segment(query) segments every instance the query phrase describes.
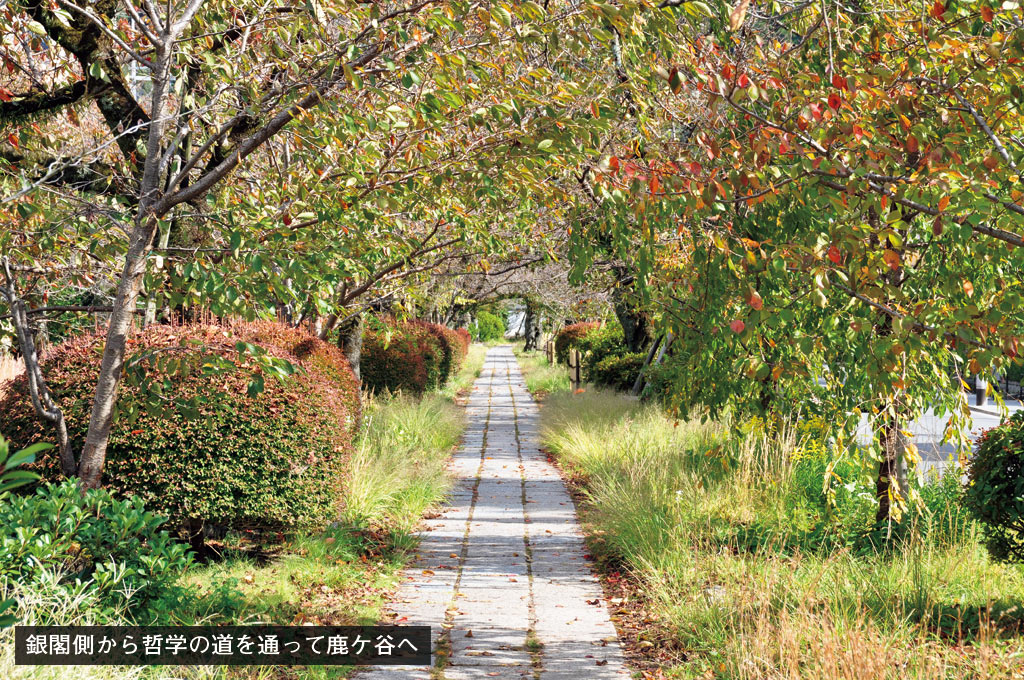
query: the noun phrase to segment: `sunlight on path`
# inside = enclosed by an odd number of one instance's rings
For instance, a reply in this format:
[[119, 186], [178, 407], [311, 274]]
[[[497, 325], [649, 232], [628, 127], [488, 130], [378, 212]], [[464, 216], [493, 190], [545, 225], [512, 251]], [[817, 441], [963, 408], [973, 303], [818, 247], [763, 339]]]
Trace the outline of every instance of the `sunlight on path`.
[[427, 521], [417, 560], [410, 568], [391, 608], [401, 625], [432, 625], [435, 637], [435, 654], [451, 654], [442, 669], [373, 668], [356, 675], [361, 680], [385, 678], [462, 680], [467, 678], [552, 679], [629, 677], [598, 582], [584, 559], [585, 548], [572, 501], [557, 471], [538, 449], [538, 408], [526, 389], [510, 347], [491, 348], [467, 405], [467, 427], [462, 446], [451, 463], [455, 484], [442, 516]]

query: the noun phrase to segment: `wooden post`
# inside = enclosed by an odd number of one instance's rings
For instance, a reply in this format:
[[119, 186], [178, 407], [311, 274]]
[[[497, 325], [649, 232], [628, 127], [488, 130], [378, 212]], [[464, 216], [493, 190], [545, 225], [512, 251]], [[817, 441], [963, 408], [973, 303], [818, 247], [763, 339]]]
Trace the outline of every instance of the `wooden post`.
[[550, 339], [545, 342], [545, 347], [546, 357], [549, 363], [550, 364], [554, 364], [555, 357], [554, 356], [554, 341]]
[[570, 380], [573, 391], [579, 390], [582, 386], [581, 365], [581, 356], [578, 350], [572, 349], [569, 355]]

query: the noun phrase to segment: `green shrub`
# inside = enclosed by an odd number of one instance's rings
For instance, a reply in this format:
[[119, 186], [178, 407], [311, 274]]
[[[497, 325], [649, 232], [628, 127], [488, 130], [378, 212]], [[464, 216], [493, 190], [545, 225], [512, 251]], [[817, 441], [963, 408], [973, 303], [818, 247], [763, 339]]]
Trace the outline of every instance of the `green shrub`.
[[[200, 365], [192, 370], [164, 376], [151, 362], [139, 364], [161, 387], [164, 409], [158, 414], [139, 409], [137, 419], [116, 418], [110, 437], [103, 484], [120, 497], [135, 495], [151, 510], [169, 518], [168, 527], [197, 529], [202, 524], [229, 528], [283, 530], [326, 525], [338, 515], [343, 468], [351, 451], [351, 434], [360, 419], [355, 379], [341, 351], [298, 330], [270, 323], [231, 326], [151, 326], [130, 338], [131, 355], [152, 352]], [[84, 440], [103, 343], [103, 336], [91, 335], [74, 339], [48, 352], [44, 368], [50, 387], [65, 413], [73, 445], [79, 451]], [[252, 397], [246, 392], [252, 368], [210, 374], [203, 371], [204, 357], [215, 355], [236, 365], [242, 362], [234, 345], [241, 340], [264, 348], [269, 356], [292, 362], [301, 370], [288, 378], [266, 380], [264, 390]], [[0, 403], [5, 432], [15, 444], [24, 446], [53, 436], [32, 410], [24, 377], [16, 380]], [[61, 477], [58, 456], [52, 451], [38, 460], [37, 468], [48, 480]], [[142, 389], [126, 380], [120, 394], [121, 404], [143, 399]], [[198, 417], [185, 406], [198, 398]]]
[[[36, 453], [48, 449], [49, 445], [39, 444], [30, 449], [20, 451], [10, 454], [9, 446], [6, 440], [0, 435], [0, 503], [4, 502], [11, 491], [19, 487], [29, 484], [38, 478], [37, 474], [24, 470], [16, 469], [24, 464], [34, 462]], [[14, 599], [0, 599], [0, 629], [6, 628], [14, 624], [17, 620], [15, 616], [6, 612], [17, 604]], [[6, 592], [7, 588], [0, 588], [0, 593]]]
[[1016, 412], [1009, 420], [983, 433], [978, 442], [978, 447], [969, 464], [969, 482], [964, 497], [964, 503], [971, 513], [982, 525], [988, 549], [995, 558], [1006, 561], [1024, 561], [1024, 412]]
[[609, 357], [621, 357], [627, 355], [628, 351], [624, 343], [623, 333], [620, 325], [616, 323], [609, 323], [592, 330], [579, 339], [577, 348], [583, 356], [584, 371], [587, 376], [591, 376], [599, 363]]
[[593, 383], [622, 391], [631, 390], [636, 379], [640, 372], [646, 357], [645, 353], [629, 353], [622, 355], [610, 355], [599, 361], [589, 373], [589, 378]]
[[95, 596], [93, 614], [104, 620], [122, 609], [129, 599], [140, 623], [154, 614], [149, 607], [174, 590], [176, 579], [191, 562], [185, 547], [159, 528], [165, 519], [146, 510], [139, 498], [116, 499], [108, 490], [92, 489], [83, 492], [75, 479], [39, 486], [32, 495], [7, 497], [0, 505], [0, 590], [7, 591], [15, 584], [22, 589], [63, 590], [75, 595], [85, 592]]
[[498, 341], [503, 340], [506, 329], [505, 323], [502, 318], [495, 314], [486, 310], [482, 310], [477, 313], [476, 320], [469, 328], [474, 340], [481, 342]]
[[582, 323], [571, 324], [562, 328], [555, 337], [555, 347], [556, 361], [564, 364], [568, 363], [570, 350], [579, 348], [580, 341], [591, 332], [599, 327], [599, 324], [595, 322], [584, 322]]

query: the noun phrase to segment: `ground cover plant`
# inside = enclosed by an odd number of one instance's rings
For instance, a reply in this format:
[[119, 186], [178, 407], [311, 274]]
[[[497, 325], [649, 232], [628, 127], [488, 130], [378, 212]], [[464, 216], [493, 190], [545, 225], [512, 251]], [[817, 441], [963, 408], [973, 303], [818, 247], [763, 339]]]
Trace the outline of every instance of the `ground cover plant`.
[[979, 528], [960, 504], [962, 491], [955, 474], [927, 484], [903, 544], [880, 548], [866, 527], [875, 510], [870, 471], [857, 463], [831, 471], [842, 479], [830, 502], [823, 493], [828, 456], [812, 427], [778, 432], [757, 421], [741, 432], [726, 422], [671, 419], [655, 404], [641, 404], [607, 392], [588, 390], [581, 394], [549, 394], [542, 409], [543, 442], [578, 486], [591, 549], [603, 561], [606, 574], [627, 575], [634, 585], [625, 592], [641, 601], [641, 618], [623, 609], [623, 621], [648, 621], [632, 636], [641, 661], [673, 677], [914, 678], [1012, 677], [1024, 665], [1024, 647], [1017, 636], [1023, 623], [1024, 570], [997, 562], [985, 552]]

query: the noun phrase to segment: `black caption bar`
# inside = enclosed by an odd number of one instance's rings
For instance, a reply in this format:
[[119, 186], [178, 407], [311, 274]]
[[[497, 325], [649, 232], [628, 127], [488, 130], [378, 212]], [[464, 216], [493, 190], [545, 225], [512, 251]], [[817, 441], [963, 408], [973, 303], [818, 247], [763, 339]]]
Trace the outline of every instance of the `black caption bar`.
[[430, 626], [255, 626], [174, 627], [80, 626], [18, 626], [15, 630], [15, 660], [17, 665], [403, 665], [430, 666]]

